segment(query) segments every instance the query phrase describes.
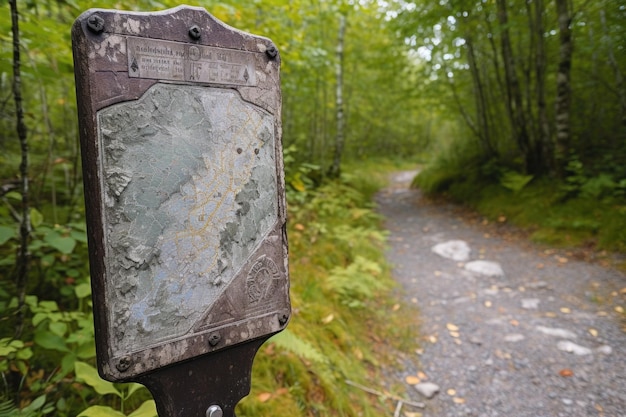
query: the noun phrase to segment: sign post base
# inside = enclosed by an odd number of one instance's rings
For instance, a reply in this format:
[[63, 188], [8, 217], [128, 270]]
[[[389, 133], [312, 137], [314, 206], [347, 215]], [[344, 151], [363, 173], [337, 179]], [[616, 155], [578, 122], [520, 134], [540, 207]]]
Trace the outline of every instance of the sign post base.
[[137, 382], [146, 386], [154, 396], [159, 417], [235, 417], [235, 407], [241, 399], [249, 394], [251, 381], [251, 369], [256, 352], [267, 338], [241, 344], [228, 349], [163, 368], [137, 378]]

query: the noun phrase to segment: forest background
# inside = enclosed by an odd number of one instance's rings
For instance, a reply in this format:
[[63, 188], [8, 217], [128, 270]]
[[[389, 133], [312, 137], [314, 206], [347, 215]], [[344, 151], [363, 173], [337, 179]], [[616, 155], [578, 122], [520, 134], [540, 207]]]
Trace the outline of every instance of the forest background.
[[[265, 346], [256, 362], [252, 396], [240, 406], [239, 415], [377, 415], [389, 405], [345, 383], [346, 379], [368, 383], [379, 380], [382, 367], [390, 366], [389, 349], [411, 350], [418, 343], [413, 330], [406, 326], [406, 307], [393, 300], [391, 278], [383, 257], [384, 237], [370, 197], [382, 184], [379, 174], [408, 161], [424, 167], [414, 183], [430, 194], [444, 194], [481, 211], [489, 219], [523, 225], [537, 241], [580, 246], [597, 256], [626, 251], [626, 89], [623, 82], [626, 59], [626, 5], [614, 0], [462, 0], [423, 1], [262, 0], [256, 1], [189, 1], [236, 28], [272, 38], [280, 51], [282, 62], [283, 121], [291, 253], [292, 298], [295, 315], [290, 328]], [[74, 18], [96, 3], [83, 0], [3, 0], [0, 15], [0, 341], [0, 415], [154, 416], [154, 406], [145, 390], [136, 385], [111, 384], [98, 378], [94, 369], [94, 347], [70, 31]], [[150, 11], [179, 5], [169, 0], [102, 1], [96, 7]]]

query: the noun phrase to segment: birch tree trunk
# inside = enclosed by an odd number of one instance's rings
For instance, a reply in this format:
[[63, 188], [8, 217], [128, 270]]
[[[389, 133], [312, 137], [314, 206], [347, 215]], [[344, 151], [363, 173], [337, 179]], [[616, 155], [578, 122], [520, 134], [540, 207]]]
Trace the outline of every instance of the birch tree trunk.
[[30, 222], [29, 187], [28, 170], [29, 166], [27, 132], [24, 120], [24, 116], [21, 87], [21, 69], [19, 23], [19, 17], [17, 5], [17, 0], [9, 0], [10, 6], [12, 23], [13, 51], [13, 81], [12, 85], [16, 116], [16, 128], [21, 150], [20, 176], [21, 182], [21, 196], [20, 243], [17, 261], [17, 271], [16, 286], [18, 297], [18, 308], [15, 329], [15, 337], [19, 338], [22, 334], [24, 323], [24, 303], [29, 271], [29, 260], [30, 256], [28, 248], [31, 230]]
[[555, 0], [557, 10], [559, 29], [559, 61], [557, 75], [557, 88], [555, 106], [555, 128], [556, 132], [555, 153], [556, 172], [560, 178], [564, 177], [564, 169], [570, 145], [571, 126], [570, 119], [571, 97], [571, 64], [573, 48], [571, 29], [570, 25], [572, 20], [568, 0]]
[[341, 160], [345, 138], [345, 123], [344, 114], [343, 91], [343, 77], [344, 55], [344, 42], [346, 26], [346, 17], [342, 12], [339, 16], [339, 21], [338, 38], [336, 50], [336, 125], [336, 132], [334, 154], [333, 161], [329, 173], [330, 178], [335, 178], [339, 176], [341, 171]]

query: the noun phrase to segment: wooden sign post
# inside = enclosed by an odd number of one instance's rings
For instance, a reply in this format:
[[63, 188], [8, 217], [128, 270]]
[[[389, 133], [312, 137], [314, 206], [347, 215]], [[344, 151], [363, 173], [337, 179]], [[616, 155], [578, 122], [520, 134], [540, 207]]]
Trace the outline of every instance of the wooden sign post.
[[220, 22], [203, 9], [185, 6], [156, 13], [136, 13], [91, 8], [76, 20], [72, 32], [88, 227], [99, 373], [109, 381], [136, 381], [144, 384], [153, 392], [160, 416], [233, 416], [236, 403], [249, 392], [252, 361], [262, 342], [285, 327], [290, 315], [281, 130], [280, 55], [271, 40], [239, 31]]

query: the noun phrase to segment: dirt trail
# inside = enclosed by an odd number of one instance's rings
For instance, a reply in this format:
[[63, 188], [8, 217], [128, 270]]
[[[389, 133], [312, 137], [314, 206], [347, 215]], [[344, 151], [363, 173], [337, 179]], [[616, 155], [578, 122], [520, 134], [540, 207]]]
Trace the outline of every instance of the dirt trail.
[[405, 415], [430, 417], [461, 416], [551, 417], [626, 416], [626, 337], [624, 315], [626, 277], [618, 272], [571, 259], [566, 254], [535, 247], [519, 239], [511, 241], [494, 235], [489, 227], [465, 221], [454, 206], [429, 204], [421, 198], [419, 191], [407, 189], [415, 172], [401, 172], [394, 175], [391, 186], [377, 195], [377, 202], [391, 234], [388, 258], [394, 267], [394, 276], [405, 289], [408, 300], [417, 304], [421, 313], [421, 350], [408, 353], [410, 358], [399, 377], [416, 376], [408, 389], [412, 400], [426, 402], [423, 410], [404, 408]]

